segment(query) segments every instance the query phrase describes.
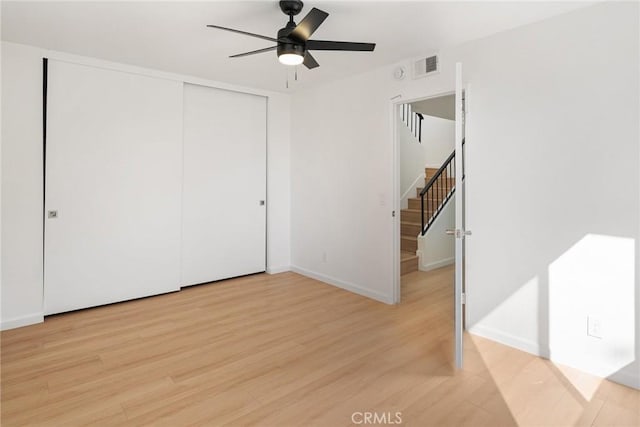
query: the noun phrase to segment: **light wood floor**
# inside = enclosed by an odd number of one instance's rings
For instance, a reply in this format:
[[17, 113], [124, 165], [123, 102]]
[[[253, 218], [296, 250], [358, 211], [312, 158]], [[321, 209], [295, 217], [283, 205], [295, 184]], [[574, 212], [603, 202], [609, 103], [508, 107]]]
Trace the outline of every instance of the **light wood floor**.
[[452, 272], [450, 266], [427, 274], [416, 272], [403, 276], [402, 305], [384, 305], [292, 273], [253, 276], [186, 289], [181, 292], [47, 318], [45, 323], [1, 333], [2, 426], [27, 425], [182, 425], [350, 426], [353, 412], [375, 411], [379, 414], [400, 412], [404, 426], [501, 426], [640, 425], [639, 392], [557, 366], [530, 355], [477, 337], [465, 336], [465, 369], [455, 373], [451, 367]]

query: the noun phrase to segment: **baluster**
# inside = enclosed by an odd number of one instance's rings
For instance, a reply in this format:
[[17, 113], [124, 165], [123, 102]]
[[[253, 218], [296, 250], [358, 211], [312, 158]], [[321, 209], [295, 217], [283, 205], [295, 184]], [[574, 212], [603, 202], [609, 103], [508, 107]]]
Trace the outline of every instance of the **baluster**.
[[433, 187], [429, 187], [427, 193], [427, 224], [431, 226], [431, 211], [433, 203], [433, 200], [431, 200], [431, 193], [433, 189]]
[[442, 170], [442, 174], [444, 179], [444, 181], [442, 181], [442, 188], [440, 192], [440, 204], [444, 204], [444, 199], [447, 193], [447, 180], [446, 182], [447, 176], [447, 170], [446, 168]]
[[433, 220], [433, 214], [435, 210], [435, 205], [433, 197], [434, 195], [434, 188], [433, 184], [430, 188], [430, 196], [431, 208], [429, 211], [429, 224], [431, 224]]
[[436, 206], [436, 210], [438, 209], [439, 201], [439, 197], [441, 185], [441, 173], [437, 178], [435, 183], [436, 185], [436, 201], [437, 199]]
[[424, 194], [422, 191], [420, 195], [421, 199], [421, 235], [423, 235], [425, 234], [425, 230], [424, 211]]

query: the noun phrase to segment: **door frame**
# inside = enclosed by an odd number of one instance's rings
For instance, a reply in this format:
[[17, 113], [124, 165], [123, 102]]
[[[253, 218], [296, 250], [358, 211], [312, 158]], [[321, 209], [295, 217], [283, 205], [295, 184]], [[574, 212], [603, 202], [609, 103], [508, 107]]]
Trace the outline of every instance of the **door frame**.
[[416, 97], [404, 98], [401, 94], [390, 99], [390, 115], [392, 134], [393, 156], [392, 175], [393, 219], [392, 243], [393, 257], [393, 283], [392, 304], [398, 304], [401, 302], [401, 272], [400, 239], [401, 234], [400, 223], [401, 203], [400, 176], [401, 172], [400, 157], [400, 146], [398, 136], [398, 124], [399, 126], [398, 113], [401, 105], [414, 102], [446, 96], [455, 95], [455, 84], [447, 90], [441, 90], [429, 92]]

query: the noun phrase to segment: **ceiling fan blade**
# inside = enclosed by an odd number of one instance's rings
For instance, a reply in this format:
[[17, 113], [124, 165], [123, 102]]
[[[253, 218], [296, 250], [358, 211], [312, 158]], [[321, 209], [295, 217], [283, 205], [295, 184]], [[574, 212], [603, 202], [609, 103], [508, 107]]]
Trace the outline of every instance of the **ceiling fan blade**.
[[307, 39], [306, 45], [306, 49], [311, 50], [322, 50], [345, 51], [373, 51], [375, 48], [375, 43], [361, 43], [338, 41], [309, 40]]
[[278, 46], [273, 46], [271, 47], [265, 48], [247, 52], [234, 55], [233, 55], [228, 58], [234, 58], [247, 56], [261, 53], [276, 50]]
[[298, 24], [288, 35], [290, 37], [302, 41], [307, 41], [309, 38], [325, 20], [329, 14], [314, 7]]
[[305, 52], [305, 55], [303, 63], [308, 69], [311, 69], [319, 67], [319, 64], [311, 54], [309, 51]]
[[277, 39], [270, 37], [238, 30], [220, 26], [214, 25], [207, 25], [207, 27], [213, 28], [220, 29], [236, 33], [245, 35], [262, 39], [274, 42], [277, 42]]

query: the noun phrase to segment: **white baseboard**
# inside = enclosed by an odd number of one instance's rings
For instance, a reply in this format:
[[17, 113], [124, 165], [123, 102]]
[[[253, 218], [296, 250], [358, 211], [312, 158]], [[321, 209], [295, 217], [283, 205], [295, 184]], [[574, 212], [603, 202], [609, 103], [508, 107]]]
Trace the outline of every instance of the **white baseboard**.
[[569, 360], [564, 358], [556, 352], [555, 357], [552, 349], [541, 349], [539, 344], [504, 332], [499, 330], [481, 325], [475, 325], [469, 329], [469, 333], [489, 339], [500, 343], [552, 361], [552, 362], [571, 367], [592, 375], [599, 377], [606, 377], [610, 380], [636, 389], [640, 389], [640, 378], [637, 373], [635, 375], [629, 371], [619, 370], [613, 374], [607, 375], [606, 372], [610, 372], [616, 369], [611, 366], [600, 367], [599, 369], [593, 369], [593, 366], [582, 366], [575, 364], [575, 360]]
[[303, 275], [340, 288], [353, 293], [367, 297], [386, 304], [393, 304], [393, 300], [392, 296], [385, 295], [376, 291], [367, 289], [355, 284], [343, 281], [329, 276], [292, 265], [291, 267], [291, 271]]
[[[428, 271], [449, 265], [454, 264], [455, 260], [455, 257], [451, 257], [445, 259], [429, 263], [425, 265], [423, 265], [421, 261], [419, 265], [419, 270], [422, 271]], [[421, 254], [418, 255], [421, 257]]]
[[607, 378], [612, 381], [622, 384], [626, 386], [640, 390], [640, 375], [636, 371], [635, 375], [631, 373], [622, 370], [608, 376]]
[[266, 273], [269, 274], [277, 274], [291, 271], [291, 267], [289, 266], [279, 266], [277, 267], [269, 267], [266, 269]]
[[481, 325], [475, 325], [469, 329], [469, 333], [475, 335], [492, 340], [505, 345], [524, 351], [528, 353], [547, 358], [549, 355], [541, 354], [540, 347], [536, 342], [525, 340], [519, 337], [504, 332], [499, 330]]
[[19, 317], [11, 319], [3, 320], [0, 324], [0, 330], [7, 330], [40, 323], [44, 321], [44, 313], [35, 313], [28, 315]]

